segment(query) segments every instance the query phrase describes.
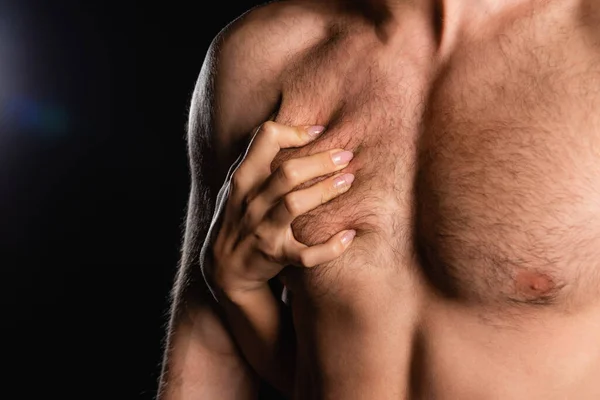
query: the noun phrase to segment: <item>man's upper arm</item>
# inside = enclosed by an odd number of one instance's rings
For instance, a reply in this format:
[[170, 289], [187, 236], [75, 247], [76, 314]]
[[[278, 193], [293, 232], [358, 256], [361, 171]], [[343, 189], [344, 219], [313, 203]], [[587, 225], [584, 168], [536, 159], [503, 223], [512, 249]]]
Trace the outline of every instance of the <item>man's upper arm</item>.
[[[181, 267], [197, 264], [201, 246], [207, 233], [214, 209], [217, 194], [224, 181], [228, 170], [235, 160], [245, 149], [253, 129], [270, 117], [276, 107], [279, 99], [279, 88], [276, 80], [275, 63], [265, 52], [255, 46], [264, 45], [255, 31], [252, 16], [247, 16], [251, 21], [237, 20], [222, 31], [213, 41], [206, 55], [191, 101], [187, 135], [191, 185]], [[185, 283], [199, 283], [188, 270]], [[193, 268], [196, 274], [200, 268]]]
[[274, 76], [270, 69], [270, 61], [263, 58], [264, 53], [255, 47], [260, 42], [260, 34], [254, 33], [254, 38], [249, 38], [249, 32], [255, 32], [251, 22], [239, 20], [231, 24], [214, 39], [205, 57], [191, 102], [188, 129], [188, 151], [191, 181], [184, 240], [180, 264], [173, 290], [171, 313], [160, 387], [161, 398], [176, 399], [199, 395], [217, 398], [250, 398], [254, 385], [246, 366], [213, 307], [212, 299], [202, 277], [199, 256], [214, 210], [217, 193], [222, 185], [229, 167], [243, 150], [253, 129], [269, 117], [277, 104], [279, 90], [275, 79], [267, 80], [267, 75]]

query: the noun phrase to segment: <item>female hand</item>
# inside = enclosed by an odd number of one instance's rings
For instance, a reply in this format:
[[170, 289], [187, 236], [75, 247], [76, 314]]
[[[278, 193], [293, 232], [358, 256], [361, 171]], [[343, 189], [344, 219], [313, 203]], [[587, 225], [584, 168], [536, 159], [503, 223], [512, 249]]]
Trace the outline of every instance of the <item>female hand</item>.
[[220, 229], [212, 246], [213, 261], [204, 274], [229, 298], [259, 289], [264, 289], [270, 279], [274, 277], [287, 265], [309, 268], [333, 260], [341, 255], [355, 236], [355, 230], [341, 231], [322, 244], [307, 246], [295, 240], [291, 227], [292, 221], [297, 217], [346, 192], [355, 178], [352, 174], [338, 173], [307, 188], [294, 191], [297, 186], [318, 177], [339, 171], [346, 167], [352, 158], [352, 153], [339, 148], [312, 155], [286, 161], [272, 174], [269, 167], [280, 149], [304, 146], [317, 137], [325, 128], [317, 126], [309, 127], [291, 127], [268, 121], [259, 128], [253, 139], [243, 160], [232, 175], [230, 189]]

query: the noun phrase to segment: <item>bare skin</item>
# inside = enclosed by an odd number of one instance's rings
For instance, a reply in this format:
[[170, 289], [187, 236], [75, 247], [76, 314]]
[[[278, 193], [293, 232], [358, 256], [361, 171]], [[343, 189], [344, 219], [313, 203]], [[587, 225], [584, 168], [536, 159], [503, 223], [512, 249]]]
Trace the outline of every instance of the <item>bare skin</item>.
[[[310, 269], [287, 267], [280, 273], [293, 295], [292, 307], [297, 349], [294, 398], [392, 399], [405, 398], [466, 399], [600, 399], [600, 197], [600, 5], [593, 1], [482, 1], [470, 3], [448, 0], [439, 7], [428, 1], [287, 1], [258, 8], [232, 24], [215, 41], [197, 88], [190, 121], [190, 156], [194, 181], [180, 279], [177, 286], [162, 388], [164, 399], [211, 398], [256, 398], [257, 379], [226, 330], [228, 326], [197, 277], [197, 257], [211, 212], [204, 204], [212, 204], [230, 166], [246, 145], [254, 129], [274, 114], [276, 122], [289, 127], [324, 125], [326, 133], [302, 147], [282, 149], [273, 160], [270, 172], [276, 171], [285, 161], [336, 149], [352, 150], [354, 158], [344, 171], [356, 177], [348, 192], [294, 219], [290, 226], [297, 241], [310, 247], [324, 243], [345, 230], [357, 231], [353, 243], [341, 256]], [[205, 199], [200, 188], [210, 188]], [[320, 179], [299, 186], [305, 189]]]
[[[219, 301], [233, 336], [245, 357], [259, 376], [289, 398], [293, 395], [295, 372], [295, 337], [289, 309], [273, 292], [268, 281], [277, 277], [286, 265], [308, 268], [336, 260], [347, 248], [357, 233], [353, 230], [345, 230], [335, 235], [325, 243], [307, 246], [295, 240], [291, 225], [295, 218], [320, 206], [347, 191], [355, 178], [352, 174], [334, 173], [347, 167], [353, 156], [352, 152], [336, 149], [287, 161], [271, 174], [270, 164], [281, 149], [305, 146], [322, 133], [325, 127], [288, 127], [269, 121], [260, 126], [241, 162], [226, 183], [230, 189], [224, 209], [215, 213], [223, 219], [213, 244], [211, 239], [205, 243], [210, 249], [212, 257], [203, 264], [205, 280]], [[335, 174], [303, 190], [293, 190], [298, 186], [331, 173]]]

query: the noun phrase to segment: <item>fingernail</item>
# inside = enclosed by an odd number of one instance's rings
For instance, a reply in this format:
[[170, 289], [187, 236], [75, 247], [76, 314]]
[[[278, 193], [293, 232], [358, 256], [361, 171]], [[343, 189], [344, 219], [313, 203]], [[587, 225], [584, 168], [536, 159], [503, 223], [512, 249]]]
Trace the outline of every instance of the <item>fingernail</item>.
[[352, 174], [343, 174], [335, 179], [334, 182], [334, 187], [335, 189], [339, 189], [351, 185], [355, 178], [356, 177]]
[[332, 155], [332, 159], [335, 165], [343, 165], [349, 163], [350, 161], [353, 157], [353, 153], [349, 151], [341, 151], [343, 152], [339, 152]]
[[356, 234], [356, 231], [354, 230], [349, 230], [348, 232], [344, 233], [344, 234], [341, 239], [342, 244], [345, 245], [346, 245], [351, 242], [354, 238]]
[[317, 126], [311, 126], [307, 128], [307, 132], [311, 137], [315, 137], [322, 133], [325, 129], [325, 127], [316, 125]]

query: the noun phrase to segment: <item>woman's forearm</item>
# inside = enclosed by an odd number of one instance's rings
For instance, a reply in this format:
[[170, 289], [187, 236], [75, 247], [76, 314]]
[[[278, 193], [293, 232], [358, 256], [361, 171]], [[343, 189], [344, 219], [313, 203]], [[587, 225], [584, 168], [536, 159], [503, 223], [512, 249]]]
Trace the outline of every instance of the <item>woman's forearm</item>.
[[269, 286], [265, 284], [264, 288], [256, 290], [228, 295], [222, 303], [232, 333], [247, 360], [260, 376], [285, 395], [290, 395], [293, 384], [293, 372], [295, 364], [295, 355], [293, 331], [291, 327], [291, 315], [285, 306], [275, 298]]

